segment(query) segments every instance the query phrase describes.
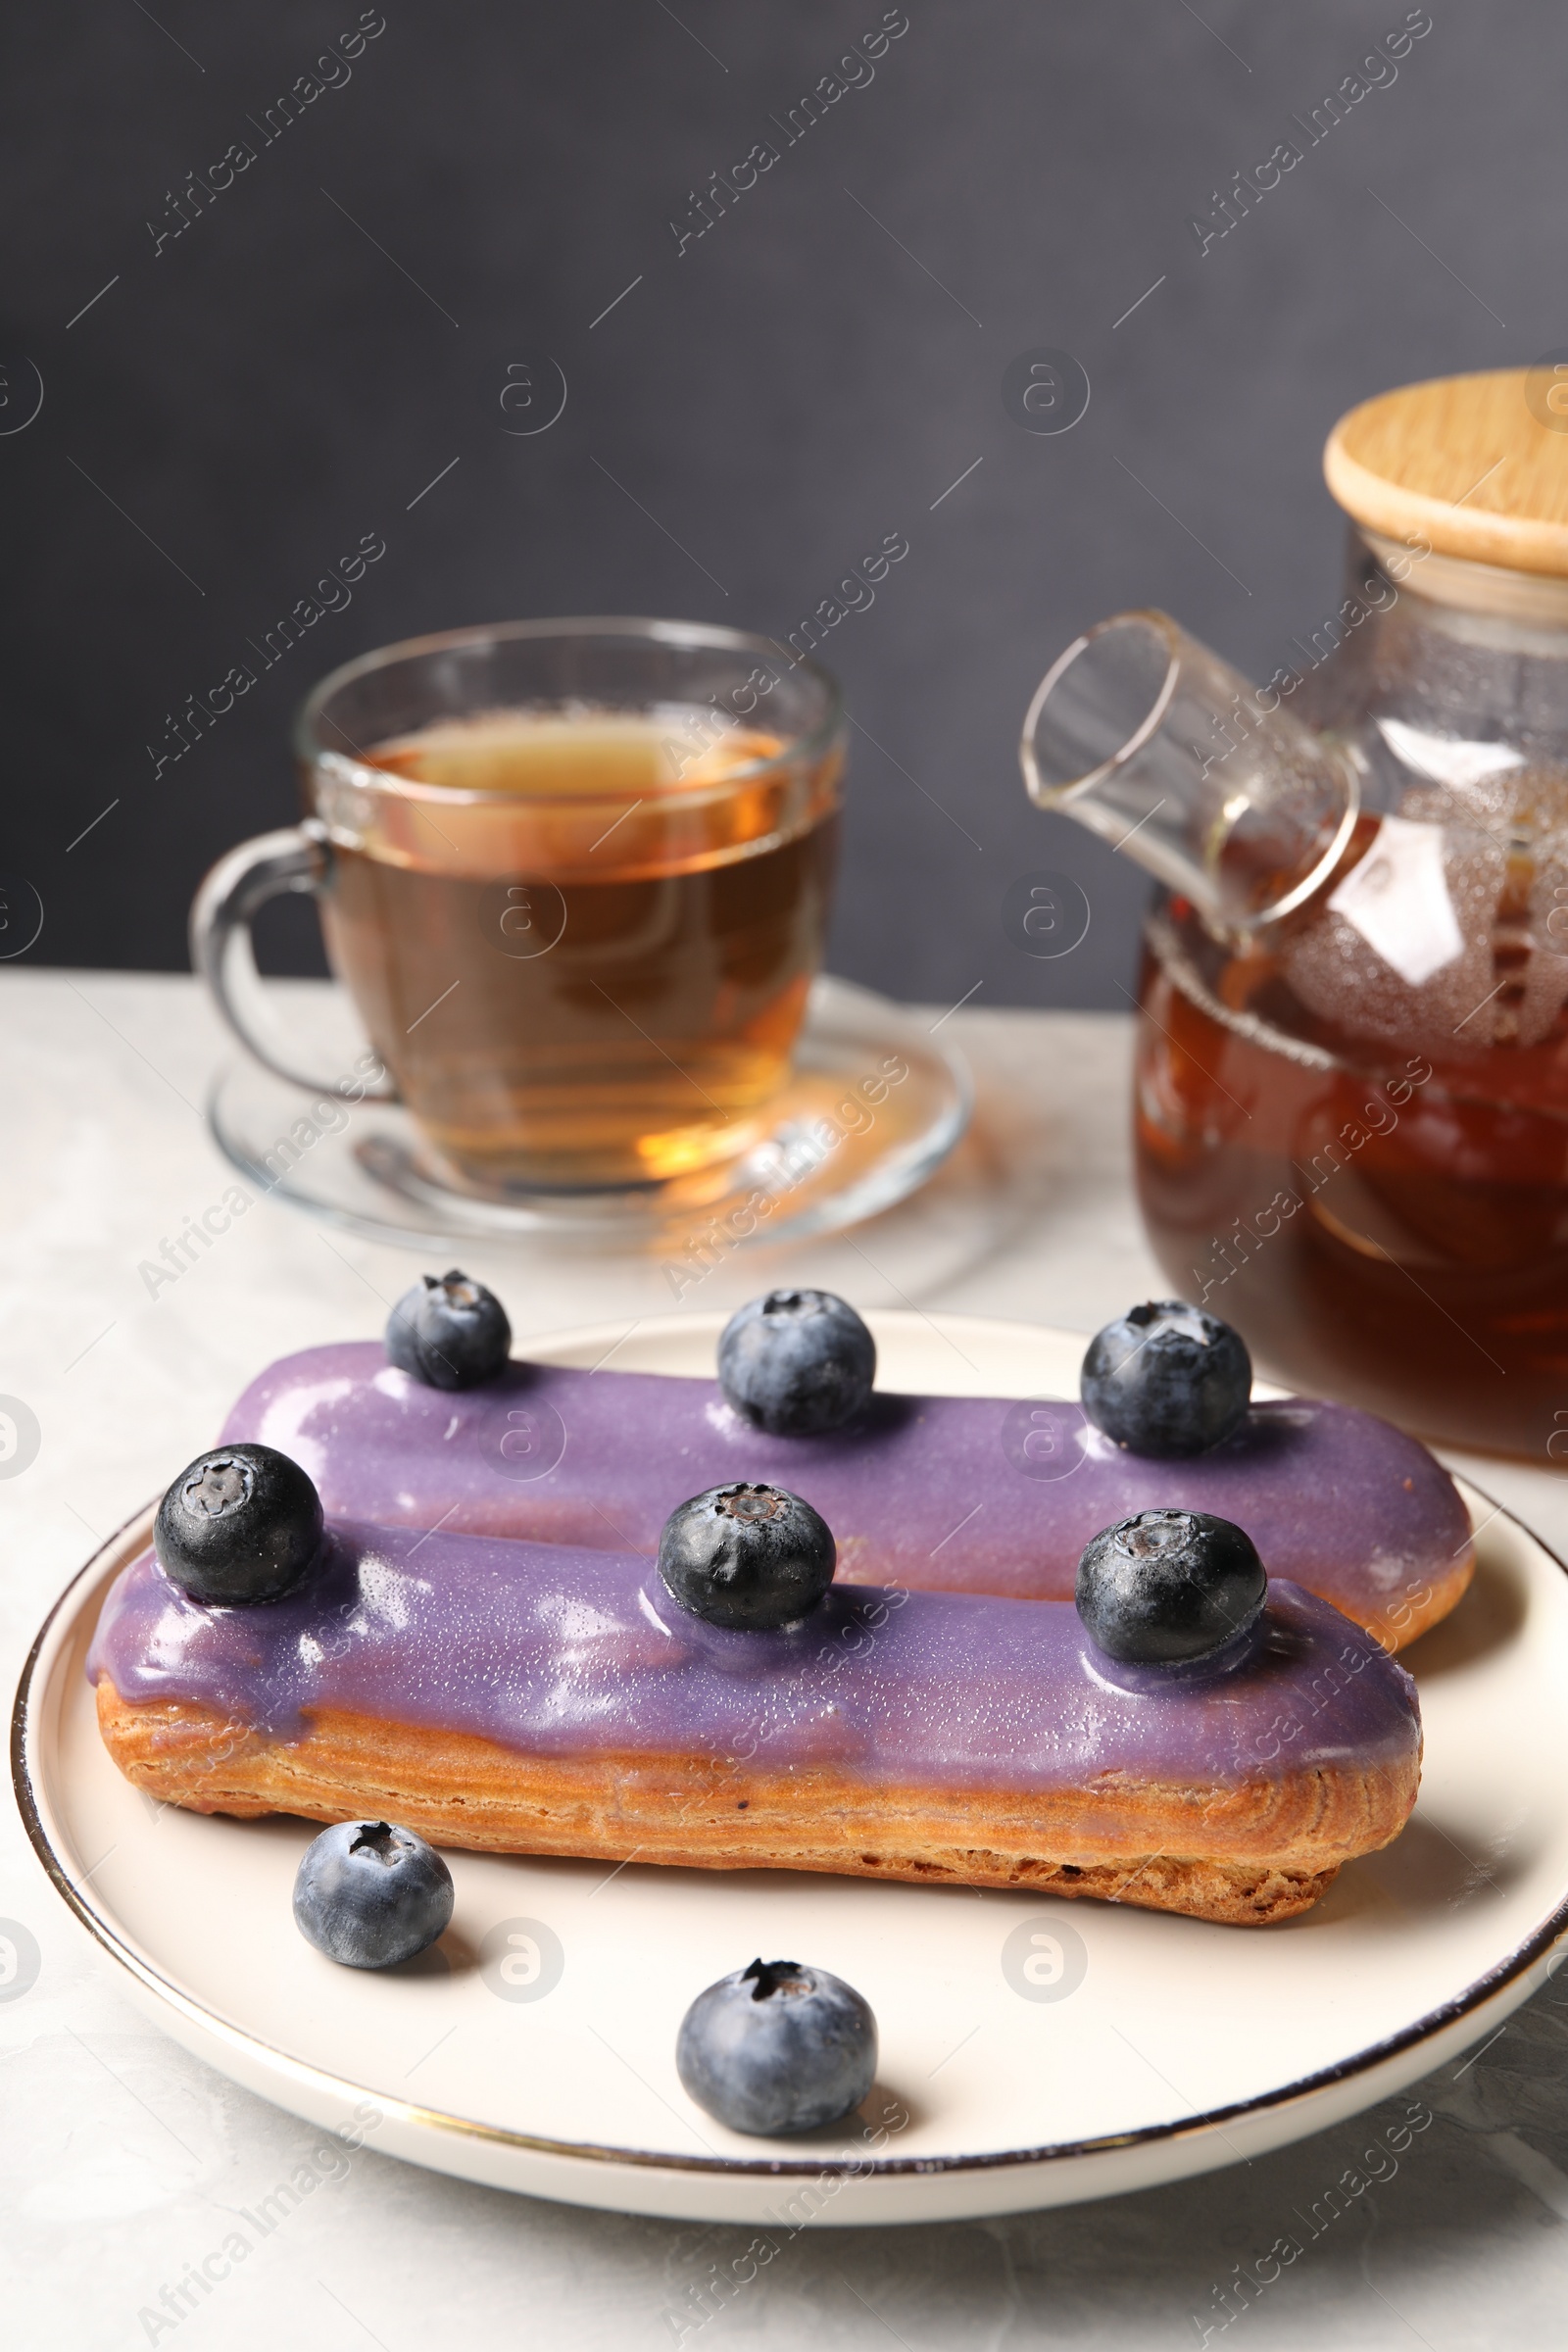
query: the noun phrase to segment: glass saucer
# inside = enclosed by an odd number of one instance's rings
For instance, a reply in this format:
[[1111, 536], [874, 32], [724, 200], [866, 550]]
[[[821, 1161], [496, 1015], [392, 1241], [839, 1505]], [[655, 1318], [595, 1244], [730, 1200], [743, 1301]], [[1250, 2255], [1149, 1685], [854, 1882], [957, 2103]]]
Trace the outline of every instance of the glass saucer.
[[220, 1072], [209, 1100], [209, 1123], [220, 1150], [250, 1186], [370, 1239], [420, 1248], [431, 1238], [518, 1241], [688, 1255], [835, 1231], [881, 1213], [923, 1184], [953, 1150], [970, 1119], [972, 1088], [966, 1066], [906, 1009], [844, 981], [822, 978], [813, 988], [790, 1081], [776, 1101], [765, 1137], [739, 1159], [688, 1176], [629, 1190], [519, 1194], [499, 1201], [459, 1193], [441, 1178], [410, 1114], [399, 1104], [371, 1101], [350, 1104], [287, 1083], [246, 1059]]

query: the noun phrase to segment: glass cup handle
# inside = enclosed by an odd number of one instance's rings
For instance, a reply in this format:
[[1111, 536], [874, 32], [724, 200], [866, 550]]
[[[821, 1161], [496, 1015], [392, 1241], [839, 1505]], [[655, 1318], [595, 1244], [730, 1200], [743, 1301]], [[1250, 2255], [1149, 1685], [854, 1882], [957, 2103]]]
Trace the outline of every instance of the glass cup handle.
[[288, 893], [318, 895], [330, 872], [331, 853], [325, 827], [312, 818], [240, 844], [220, 859], [203, 880], [192, 906], [190, 920], [190, 957], [224, 1020], [252, 1056], [271, 1073], [314, 1094], [387, 1101], [398, 1099], [384, 1067], [377, 1058], [373, 1082], [358, 1070], [323, 1080], [294, 1064], [287, 1040], [273, 1012], [256, 965], [250, 928], [256, 912], [272, 898]]

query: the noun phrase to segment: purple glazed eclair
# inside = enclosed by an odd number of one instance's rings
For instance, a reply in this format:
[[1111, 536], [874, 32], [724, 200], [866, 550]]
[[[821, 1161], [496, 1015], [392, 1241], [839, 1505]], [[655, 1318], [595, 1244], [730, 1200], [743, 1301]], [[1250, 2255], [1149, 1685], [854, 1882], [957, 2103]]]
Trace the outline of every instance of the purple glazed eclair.
[[1081, 1550], [1102, 1528], [1146, 1508], [1176, 1507], [1221, 1516], [1247, 1529], [1270, 1572], [1325, 1598], [1393, 1650], [1408, 1642], [1456, 1604], [1475, 1564], [1468, 1513], [1449, 1476], [1418, 1442], [1353, 1407], [1300, 1398], [1251, 1405], [1236, 1434], [1204, 1454], [1179, 1459], [1149, 1458], [1120, 1448], [1072, 1404], [877, 1393], [854, 1427], [818, 1436], [771, 1437], [737, 1415], [710, 1380], [512, 1363], [484, 1385], [456, 1393], [433, 1389], [391, 1365], [377, 1342], [318, 1347], [278, 1360], [244, 1392], [223, 1425], [223, 1441], [259, 1440], [292, 1456], [311, 1473], [329, 1514], [355, 1520], [652, 1553], [667, 1514], [688, 1495], [737, 1480], [768, 1481], [805, 1496], [836, 1533], [842, 1580], [1046, 1601], [1070, 1601]]
[[725, 1869], [766, 1867], [1094, 1895], [1243, 1925], [1286, 1917], [1318, 1899], [1344, 1860], [1380, 1848], [1401, 1830], [1417, 1794], [1422, 1738], [1414, 1683], [1375, 1641], [1315, 1595], [1271, 1582], [1259, 1613], [1220, 1651], [1179, 1667], [1115, 1664], [1092, 1643], [1075, 1608], [977, 1595], [834, 1586], [808, 1618], [776, 1632], [728, 1631], [686, 1613], [640, 1555], [329, 1521], [326, 1546], [296, 1589], [258, 1606], [210, 1606], [188, 1597], [149, 1550], [121, 1573], [105, 1604], [88, 1658], [104, 1739], [119, 1768], [152, 1796], [204, 1813], [396, 1820], [445, 1846]]

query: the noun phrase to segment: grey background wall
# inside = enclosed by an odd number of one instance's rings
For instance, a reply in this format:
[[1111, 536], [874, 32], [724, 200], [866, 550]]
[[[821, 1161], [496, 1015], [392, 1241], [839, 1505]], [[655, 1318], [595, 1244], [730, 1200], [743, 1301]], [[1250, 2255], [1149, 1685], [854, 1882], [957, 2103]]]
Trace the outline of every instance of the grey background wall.
[[[280, 0], [267, 11], [84, 0], [12, 15], [0, 119], [5, 221], [0, 492], [6, 519], [2, 875], [32, 885], [45, 908], [33, 961], [180, 967], [190, 893], [218, 852], [294, 812], [283, 736], [292, 706], [322, 670], [381, 641], [472, 620], [548, 612], [650, 611], [789, 632], [891, 531], [910, 552], [823, 643], [858, 719], [835, 968], [878, 987], [939, 1001], [1116, 1005], [1132, 972], [1142, 877], [1071, 825], [1027, 808], [1012, 753], [1021, 710], [1044, 665], [1083, 623], [1126, 604], [1160, 603], [1243, 665], [1265, 674], [1335, 602], [1342, 530], [1317, 469], [1325, 430], [1357, 398], [1425, 373], [1526, 362], [1565, 340], [1561, 125], [1568, 30], [1553, 0], [1435, 0], [1404, 55], [1361, 62], [1408, 17], [1403, 2], [1101, 0], [1092, 9], [1006, 0]], [[1095, 917], [1075, 954], [1036, 962], [1008, 942], [1000, 911], [1009, 882], [1037, 866], [1074, 874]], [[1026, 430], [1003, 400], [1008, 363], [1042, 345], [1073, 354], [1093, 391], [1069, 432]], [[251, 651], [367, 533], [386, 551], [270, 668]], [[1289, 139], [1301, 158], [1205, 251], [1188, 221]], [[275, 969], [320, 968], [306, 908], [269, 934]], [[169, 722], [247, 662], [257, 685], [183, 736]], [[1351, 77], [1342, 120], [1312, 140], [1312, 109]], [[741, 194], [734, 190], [760, 141], [778, 156]], [[818, 121], [790, 113], [830, 76]]]

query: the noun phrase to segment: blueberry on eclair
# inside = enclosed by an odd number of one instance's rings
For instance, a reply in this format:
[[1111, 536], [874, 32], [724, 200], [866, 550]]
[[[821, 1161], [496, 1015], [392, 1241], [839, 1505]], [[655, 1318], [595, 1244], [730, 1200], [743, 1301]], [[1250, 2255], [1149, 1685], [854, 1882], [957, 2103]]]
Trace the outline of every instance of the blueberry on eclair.
[[876, 1347], [869, 1330], [855, 1309], [834, 1294], [812, 1289], [781, 1289], [747, 1303], [732, 1316], [718, 1342], [717, 1376], [725, 1399], [736, 1412], [774, 1436], [813, 1435], [844, 1427], [858, 1417], [869, 1399], [876, 1371]]
[[199, 1455], [170, 1486], [156, 1515], [153, 1545], [167, 1576], [196, 1600], [212, 1605], [274, 1600], [295, 1586], [315, 1562], [322, 1544], [323, 1516], [318, 1493], [309, 1476], [293, 1459], [261, 1443], [240, 1443]]
[[1213, 1515], [1177, 1509], [1154, 1509], [1136, 1514], [1099, 1533], [1084, 1549], [1077, 1572], [1076, 1606], [1093, 1642], [1109, 1657], [1125, 1662], [1173, 1664], [1215, 1652], [1251, 1624], [1263, 1606], [1268, 1579], [1254, 1544], [1240, 1527]]
[[1239, 1334], [1219, 1319], [1178, 1299], [1139, 1304], [1096, 1335], [1084, 1356], [1080, 1379], [1081, 1399], [1087, 1418], [1121, 1446], [1139, 1455], [1169, 1458], [1196, 1456], [1219, 1445], [1239, 1428], [1249, 1408], [1252, 1372], [1249, 1351]]
[[512, 1338], [510, 1322], [500, 1302], [489, 1290], [455, 1268], [443, 1276], [426, 1275], [395, 1304], [385, 1329], [385, 1348], [392, 1364], [428, 1387], [453, 1392], [474, 1388], [495, 1378], [508, 1363]]
[[738, 1484], [710, 1490], [684, 1502], [668, 1518], [661, 1536], [658, 1558], [661, 1577], [679, 1606], [711, 1624], [733, 1630], [771, 1631], [800, 1621], [818, 1605], [833, 1582], [837, 1549], [830, 1530], [811, 1505], [785, 1490], [761, 1484]]

